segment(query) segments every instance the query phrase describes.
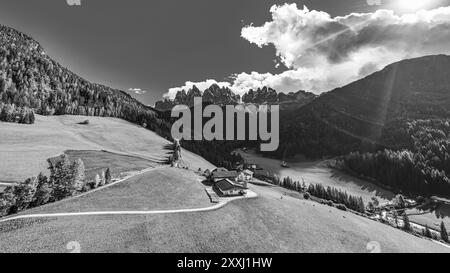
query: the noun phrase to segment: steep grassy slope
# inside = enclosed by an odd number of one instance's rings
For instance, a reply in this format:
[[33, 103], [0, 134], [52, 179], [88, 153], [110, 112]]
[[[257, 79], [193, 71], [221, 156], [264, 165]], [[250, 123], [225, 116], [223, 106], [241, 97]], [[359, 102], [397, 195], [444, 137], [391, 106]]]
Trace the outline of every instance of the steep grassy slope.
[[[0, 159], [0, 180], [9, 181], [21, 181], [28, 177], [36, 175], [47, 168], [46, 159], [60, 154], [67, 150], [106, 150], [112, 152], [141, 157], [156, 164], [160, 164], [166, 160], [169, 152], [165, 148], [170, 142], [148, 130], [120, 119], [110, 118], [89, 117], [90, 123], [86, 125], [80, 125], [79, 122], [84, 121], [87, 117], [79, 116], [37, 116], [35, 125], [26, 125], [0, 122]], [[194, 169], [203, 168], [213, 168], [211, 164], [198, 156], [187, 151], [183, 151], [183, 160]]]
[[195, 208], [201, 208], [210, 206], [211, 202], [205, 191], [200, 177], [191, 171], [167, 166], [161, 169], [156, 169], [147, 173], [141, 174], [131, 178], [124, 183], [120, 183], [94, 193], [86, 195], [82, 197], [51, 204], [29, 210], [22, 213], [23, 214], [56, 213], [61, 212], [69, 213], [74, 212], [103, 211], [128, 210], [161, 210]]
[[127, 176], [125, 175], [129, 173], [132, 173], [146, 169], [150, 166], [154, 165], [154, 162], [140, 157], [124, 155], [104, 151], [82, 150], [69, 150], [64, 152], [72, 162], [78, 159], [82, 160], [85, 166], [85, 176], [88, 181], [94, 181], [96, 175], [102, 173], [108, 167], [113, 177]]
[[[281, 189], [264, 186], [250, 186], [260, 197], [256, 199], [236, 201], [221, 209], [207, 212], [164, 215], [130, 216], [98, 216], [53, 218], [37, 220], [23, 220], [0, 224], [0, 252], [68, 252], [66, 245], [73, 240], [80, 243], [82, 252], [301, 252], [368, 252], [367, 243], [375, 241], [380, 244], [382, 252], [449, 252], [449, 249], [427, 240], [421, 239], [379, 223], [346, 212], [286, 195], [281, 200]], [[125, 193], [140, 185], [130, 182], [127, 186], [117, 187], [117, 194], [127, 198]], [[156, 183], [154, 179], [149, 175], [147, 183]], [[191, 188], [190, 184], [182, 185]]]

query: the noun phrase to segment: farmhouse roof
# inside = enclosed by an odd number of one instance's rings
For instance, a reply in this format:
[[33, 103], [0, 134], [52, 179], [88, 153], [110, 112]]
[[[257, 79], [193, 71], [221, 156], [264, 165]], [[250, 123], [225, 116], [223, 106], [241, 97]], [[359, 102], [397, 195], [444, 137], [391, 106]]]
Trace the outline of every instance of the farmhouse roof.
[[215, 171], [217, 172], [213, 172], [212, 176], [217, 179], [220, 178], [236, 178], [238, 175], [239, 174], [235, 171]]
[[212, 173], [219, 172], [225, 172], [229, 171], [225, 168], [222, 167], [218, 168], [217, 168], [212, 171]]
[[215, 184], [216, 187], [222, 191], [226, 191], [236, 189], [244, 189], [246, 188], [242, 186], [234, 183], [228, 179], [223, 179], [219, 181]]

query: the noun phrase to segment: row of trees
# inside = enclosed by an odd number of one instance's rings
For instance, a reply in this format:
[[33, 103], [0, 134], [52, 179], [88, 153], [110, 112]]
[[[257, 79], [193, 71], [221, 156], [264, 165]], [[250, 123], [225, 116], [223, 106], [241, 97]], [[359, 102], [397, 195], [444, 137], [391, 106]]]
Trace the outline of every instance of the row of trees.
[[325, 187], [321, 184], [312, 184], [306, 185], [305, 181], [300, 182], [296, 181], [289, 177], [285, 177], [282, 179], [275, 175], [270, 177], [269, 178], [270, 182], [274, 184], [288, 189], [297, 191], [302, 192], [306, 192], [315, 197], [331, 201], [338, 204], [344, 205], [345, 207], [358, 212], [363, 213], [366, 211], [366, 207], [362, 198], [350, 195], [345, 191], [332, 187]]
[[26, 124], [33, 124], [35, 120], [35, 118], [33, 110], [27, 107], [18, 107], [13, 104], [5, 104], [0, 102], [0, 121], [7, 122], [12, 122]]
[[0, 195], [0, 217], [20, 212], [29, 208], [36, 207], [49, 203], [61, 200], [96, 188], [102, 186], [111, 182], [111, 173], [109, 169], [102, 173], [101, 178], [98, 174], [94, 181], [87, 181], [85, 175], [85, 169], [83, 161], [79, 159], [73, 162], [70, 161], [67, 155], [63, 154], [62, 156], [54, 158], [48, 159], [50, 174], [49, 178], [42, 173], [36, 177], [30, 178], [21, 183], [7, 187]]
[[[448, 243], [450, 242], [449, 237], [447, 230], [443, 221], [441, 221], [439, 235], [440, 235], [440, 239], [445, 242]], [[429, 227], [426, 224], [425, 227], [422, 231], [422, 236], [435, 240], [439, 240], [439, 238], [437, 234], [431, 231]], [[402, 229], [408, 232], [414, 232], [414, 230], [412, 226], [411, 225], [409, 218], [405, 213], [403, 216], [403, 225]]]
[[395, 190], [400, 190], [406, 193], [429, 196], [436, 195], [450, 197], [450, 128], [449, 121], [443, 120], [423, 120], [409, 122], [408, 133], [411, 137], [411, 148], [395, 151], [386, 149], [375, 153], [365, 153], [355, 152], [343, 157], [344, 166], [359, 175], [369, 177], [386, 186]]
[[330, 200], [336, 203], [345, 205], [348, 208], [352, 210], [357, 212], [364, 213], [366, 209], [362, 197], [358, 197], [350, 195], [345, 191], [340, 190], [333, 187], [329, 187], [325, 188], [322, 184], [315, 184], [317, 185], [310, 184], [307, 190], [307, 192], [313, 196], [327, 200]]

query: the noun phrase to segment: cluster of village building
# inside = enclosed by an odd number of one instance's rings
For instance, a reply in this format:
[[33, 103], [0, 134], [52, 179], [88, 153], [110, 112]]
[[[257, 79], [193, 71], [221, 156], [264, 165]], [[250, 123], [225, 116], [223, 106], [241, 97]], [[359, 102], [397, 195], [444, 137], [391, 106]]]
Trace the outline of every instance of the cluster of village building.
[[[254, 172], [251, 170], [256, 170], [257, 166], [254, 164], [244, 164], [237, 166], [236, 170], [230, 171], [225, 168], [217, 168], [211, 171], [207, 169], [203, 174], [207, 179], [207, 181], [211, 184], [214, 191], [220, 196], [234, 196], [245, 195], [245, 191], [247, 187], [248, 182], [252, 182], [254, 177]], [[173, 154], [170, 159], [172, 167], [180, 167], [180, 163], [182, 158], [181, 153], [181, 146], [179, 140], [175, 140], [173, 144]]]
[[253, 174], [254, 174], [251, 170], [245, 169], [238, 171], [230, 171], [224, 168], [217, 168], [212, 171], [208, 170], [204, 171], [204, 175], [212, 185], [213, 190], [220, 196], [233, 196], [244, 195], [247, 188], [247, 183], [253, 181]]

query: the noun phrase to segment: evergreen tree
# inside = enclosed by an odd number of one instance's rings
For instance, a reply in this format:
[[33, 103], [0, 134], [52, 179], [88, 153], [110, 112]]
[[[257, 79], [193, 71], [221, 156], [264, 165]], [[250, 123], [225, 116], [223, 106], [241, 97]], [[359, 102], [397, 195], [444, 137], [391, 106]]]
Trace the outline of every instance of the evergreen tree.
[[432, 238], [432, 234], [430, 230], [426, 224], [424, 232], [424, 236], [428, 238]]
[[398, 229], [398, 215], [397, 211], [394, 211], [393, 214], [395, 224]]
[[402, 195], [398, 194], [396, 197], [396, 204], [398, 208], [402, 209], [406, 207], [406, 202], [405, 204], [404, 197]]
[[446, 242], [449, 242], [449, 237], [444, 223], [442, 220], [440, 227], [440, 231], [441, 239]]
[[76, 191], [75, 186], [75, 179], [73, 169], [68, 157], [65, 153], [59, 157], [48, 160], [50, 166], [49, 168], [51, 173], [50, 178], [50, 182], [53, 188], [53, 193], [51, 201], [57, 201], [73, 195]]
[[31, 203], [32, 202], [37, 189], [38, 183], [38, 182], [37, 178], [33, 177], [28, 179], [22, 183], [20, 183], [14, 187], [14, 193], [16, 197], [16, 206], [17, 212], [22, 211], [28, 208]]
[[73, 184], [74, 190], [74, 191], [79, 192], [83, 191], [83, 189], [85, 185], [85, 167], [83, 162], [80, 158], [73, 163], [72, 168], [74, 180]]
[[362, 197], [359, 197], [358, 202], [358, 211], [362, 213], [366, 212], [365, 211], [365, 205], [363, 200]]
[[53, 190], [52, 189], [51, 185], [50, 185], [47, 177], [42, 173], [40, 173], [37, 179], [38, 180], [36, 192], [33, 199], [31, 206], [34, 207], [40, 206], [48, 203], [52, 195]]
[[411, 232], [412, 230], [412, 228], [410, 224], [409, 218], [406, 213], [403, 216], [403, 223], [404, 221], [403, 229], [408, 232]]
[[16, 205], [16, 197], [14, 191], [14, 187], [12, 186], [8, 186], [10, 187], [5, 188], [3, 192], [1, 193], [0, 194], [0, 217], [2, 216], [6, 216], [16, 211], [15, 207]]
[[111, 183], [112, 178], [110, 169], [108, 167], [105, 172], [105, 183], [107, 184]]

